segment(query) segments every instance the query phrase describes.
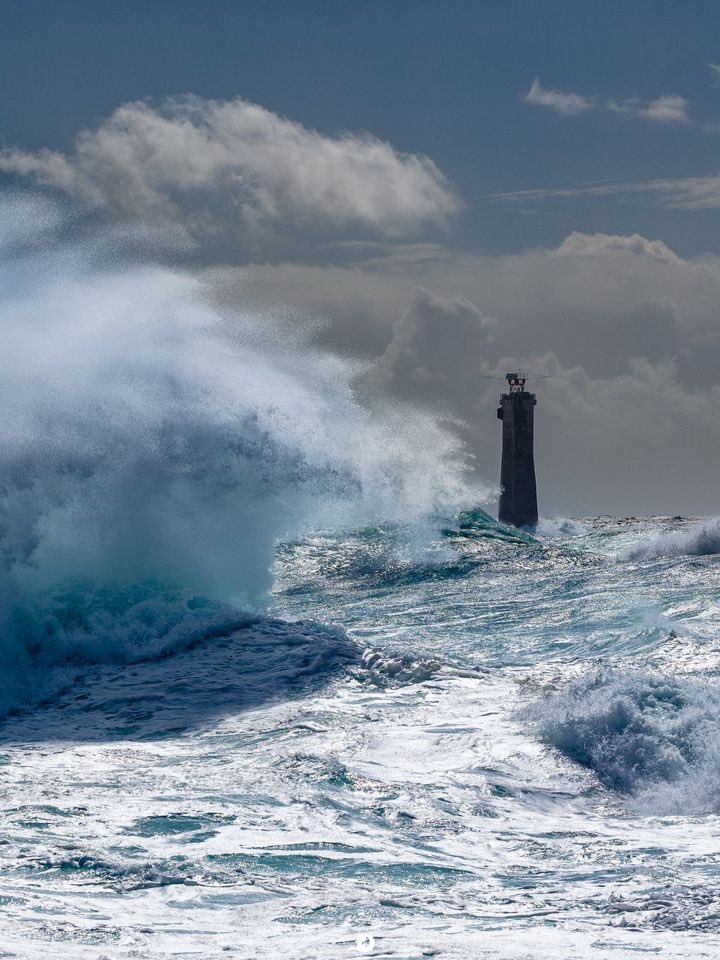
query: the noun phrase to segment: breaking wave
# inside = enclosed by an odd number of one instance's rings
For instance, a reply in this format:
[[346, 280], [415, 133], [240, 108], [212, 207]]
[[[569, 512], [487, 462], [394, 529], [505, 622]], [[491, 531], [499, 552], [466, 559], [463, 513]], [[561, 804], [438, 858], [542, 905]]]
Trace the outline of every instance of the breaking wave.
[[644, 544], [629, 551], [628, 558], [633, 560], [680, 556], [702, 556], [720, 554], [720, 518], [713, 518], [693, 525], [683, 530], [663, 534]]
[[[238, 608], [263, 609], [277, 540], [299, 536], [311, 528], [424, 518], [479, 499], [480, 491], [467, 481], [461, 446], [429, 416], [410, 410], [361, 404], [352, 389], [359, 367], [312, 349], [289, 319], [281, 322], [232, 305], [213, 307], [201, 281], [189, 272], [145, 262], [133, 254], [131, 234], [105, 233], [82, 242], [63, 239], [67, 213], [44, 200], [0, 196], [0, 341], [0, 676], [4, 685], [4, 710], [37, 684], [38, 672], [69, 659], [110, 659], [125, 649], [152, 651], [179, 633], [216, 630], [216, 618], [235, 622]], [[191, 608], [192, 596], [219, 607]], [[82, 603], [75, 596], [77, 582], [86, 583]], [[148, 583], [156, 584], [153, 597], [142, 595]]]
[[537, 527], [537, 534], [543, 537], [550, 538], [563, 538], [584, 536], [587, 532], [586, 528], [579, 522], [570, 518], [558, 517], [546, 518], [540, 517]]
[[529, 712], [542, 742], [559, 750], [572, 760], [592, 769], [606, 786], [627, 796], [630, 807], [640, 814], [667, 814], [700, 815], [720, 812], [720, 686], [705, 679], [666, 676], [642, 671], [607, 670], [571, 682], [559, 692], [532, 706]]
[[[208, 719], [307, 694], [360, 663], [363, 649], [340, 628], [306, 620], [293, 622], [247, 613], [153, 583], [138, 584], [126, 589], [101, 587], [79, 582], [70, 589], [42, 598], [27, 621], [24, 651], [26, 658], [3, 678], [2, 691], [5, 709], [22, 715], [19, 722], [24, 739], [80, 739], [153, 738], [192, 727]], [[49, 709], [28, 715], [13, 705], [43, 702]], [[13, 725], [6, 722], [1, 736], [13, 740]]]

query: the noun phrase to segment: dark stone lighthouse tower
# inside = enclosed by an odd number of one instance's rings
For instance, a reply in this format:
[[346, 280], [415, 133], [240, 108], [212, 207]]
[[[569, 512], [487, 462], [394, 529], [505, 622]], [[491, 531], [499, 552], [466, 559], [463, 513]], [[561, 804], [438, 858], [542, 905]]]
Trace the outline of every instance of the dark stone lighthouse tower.
[[501, 395], [497, 416], [503, 423], [502, 462], [501, 469], [501, 492], [498, 519], [505, 524], [533, 528], [537, 525], [538, 515], [533, 443], [535, 395], [525, 392], [526, 376], [518, 372], [506, 374], [510, 392]]

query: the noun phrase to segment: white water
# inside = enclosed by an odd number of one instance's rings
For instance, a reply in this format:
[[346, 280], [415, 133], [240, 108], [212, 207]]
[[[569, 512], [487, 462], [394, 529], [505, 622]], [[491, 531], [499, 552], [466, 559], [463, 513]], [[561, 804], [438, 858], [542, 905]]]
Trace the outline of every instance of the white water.
[[624, 523], [584, 520], [584, 534], [565, 539], [513, 537], [478, 514], [420, 561], [405, 552], [405, 530], [395, 527], [313, 537], [280, 550], [274, 606], [282, 616], [341, 622], [349, 631], [259, 617], [226, 625], [170, 655], [128, 664], [75, 665], [63, 695], [4, 723], [0, 747], [4, 798], [3, 943], [10, 956], [253, 956], [334, 958], [348, 956], [548, 957], [713, 956], [718, 930], [720, 829], [717, 758], [720, 724], [720, 570], [716, 556], [626, 561], [628, 544], [663, 535], [681, 524], [661, 519]]
[[715, 679], [681, 677], [659, 672], [617, 668], [611, 671], [601, 671], [571, 682], [555, 695], [535, 705], [528, 713], [528, 719], [536, 721], [539, 738], [597, 773], [601, 782], [631, 798], [630, 808], [640, 813], [653, 814], [701, 815], [720, 814], [720, 688]]
[[686, 529], [674, 531], [648, 538], [644, 543], [629, 550], [628, 557], [634, 559], [680, 556], [702, 556], [720, 553], [720, 518], [704, 520], [693, 524]]
[[347, 956], [548, 958], [713, 957], [720, 925], [718, 746], [720, 739], [720, 555], [713, 549], [715, 521], [546, 520], [535, 538], [500, 527], [480, 511], [457, 517], [455, 507], [473, 498], [452, 441], [430, 419], [405, 411], [367, 410], [352, 395], [354, 368], [308, 350], [289, 327], [275, 344], [262, 317], [217, 315], [191, 275], [118, 257], [116, 235], [69, 247], [60, 239], [65, 213], [34, 201], [15, 200], [0, 218], [1, 403], [5, 414], [0, 429], [1, 673], [0, 781], [4, 807], [0, 839], [0, 944], [5, 956], [36, 958], [224, 957], [339, 958]]
[[[356, 401], [351, 384], [358, 371], [352, 365], [310, 350], [289, 324], [274, 343], [269, 319], [244, 311], [219, 313], [209, 306], [200, 283], [188, 273], [134, 260], [132, 237], [100, 232], [81, 244], [62, 241], [65, 212], [36, 198], [0, 198], [0, 440], [0, 714], [52, 688], [52, 666], [70, 658], [90, 662], [139, 658], [182, 644], [204, 629], [215, 631], [217, 617], [231, 621], [238, 614], [221, 606], [263, 609], [269, 588], [276, 541], [316, 526], [353, 525], [394, 517], [418, 521], [471, 494], [457, 443], [428, 417], [408, 410], [381, 408], [371, 411]], [[217, 603], [209, 607], [193, 600], [199, 595]]]

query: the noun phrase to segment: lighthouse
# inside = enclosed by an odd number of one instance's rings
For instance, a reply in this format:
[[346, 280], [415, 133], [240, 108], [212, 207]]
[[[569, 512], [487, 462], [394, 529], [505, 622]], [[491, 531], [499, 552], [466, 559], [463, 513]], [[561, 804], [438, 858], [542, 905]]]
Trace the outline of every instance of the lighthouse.
[[500, 522], [518, 527], [533, 528], [537, 525], [538, 517], [536, 483], [533, 448], [535, 395], [525, 391], [526, 376], [519, 372], [505, 374], [509, 391], [501, 395], [496, 415], [503, 423], [502, 443], [501, 488], [498, 517]]

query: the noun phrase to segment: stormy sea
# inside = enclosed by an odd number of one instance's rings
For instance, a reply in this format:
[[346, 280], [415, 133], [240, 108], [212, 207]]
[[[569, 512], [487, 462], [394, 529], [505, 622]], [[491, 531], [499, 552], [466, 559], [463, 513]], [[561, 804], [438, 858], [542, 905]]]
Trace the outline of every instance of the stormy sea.
[[363, 397], [363, 369], [313, 348], [307, 328], [292, 315], [269, 317], [217, 302], [199, 278], [135, 254], [147, 238], [118, 230], [65, 243], [55, 237], [63, 216], [39, 199], [5, 201], [0, 268], [2, 438], [0, 444], [0, 956], [33, 958], [198, 957], [277, 958], [418, 957], [597, 958], [716, 956], [720, 929], [720, 522], [686, 517], [543, 519], [533, 534], [499, 525], [490, 514], [494, 491], [481, 485], [455, 432], [430, 416]]

